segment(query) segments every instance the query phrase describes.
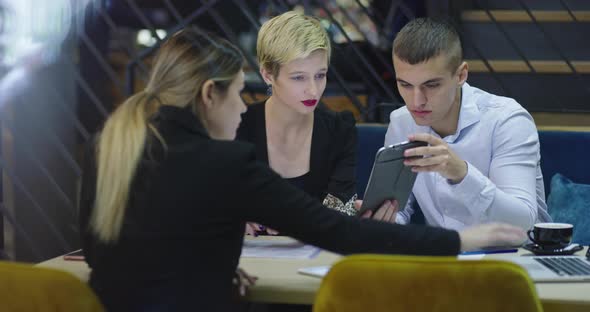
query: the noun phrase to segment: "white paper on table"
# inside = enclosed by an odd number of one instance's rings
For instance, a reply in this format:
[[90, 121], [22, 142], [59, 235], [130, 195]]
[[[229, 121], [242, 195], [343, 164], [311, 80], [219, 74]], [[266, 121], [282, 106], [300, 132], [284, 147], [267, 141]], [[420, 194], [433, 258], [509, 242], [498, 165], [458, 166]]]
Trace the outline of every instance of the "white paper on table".
[[480, 260], [484, 258], [485, 254], [470, 254], [468, 255], [459, 255], [457, 256], [458, 260]]
[[280, 241], [256, 240], [244, 240], [241, 257], [268, 258], [297, 259], [310, 259], [318, 255], [321, 249], [311, 245], [307, 245], [296, 240]]
[[305, 267], [298, 269], [298, 273], [305, 275], [322, 278], [327, 274], [331, 267], [331, 265], [326, 265], [322, 266]]

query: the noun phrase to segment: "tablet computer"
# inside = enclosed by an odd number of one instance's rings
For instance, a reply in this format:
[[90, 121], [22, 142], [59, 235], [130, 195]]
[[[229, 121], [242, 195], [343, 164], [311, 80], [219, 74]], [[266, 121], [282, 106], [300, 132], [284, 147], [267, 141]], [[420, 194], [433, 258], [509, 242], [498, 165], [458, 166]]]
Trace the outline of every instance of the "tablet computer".
[[364, 214], [368, 210], [376, 211], [385, 200], [397, 200], [399, 205], [399, 211], [403, 210], [406, 204], [413, 187], [417, 174], [411, 171], [411, 167], [404, 165], [404, 152], [405, 150], [422, 146], [427, 146], [427, 142], [418, 141], [406, 142], [408, 141], [394, 145], [386, 146], [378, 150], [368, 182], [364, 196], [362, 205], [358, 213], [359, 216]]

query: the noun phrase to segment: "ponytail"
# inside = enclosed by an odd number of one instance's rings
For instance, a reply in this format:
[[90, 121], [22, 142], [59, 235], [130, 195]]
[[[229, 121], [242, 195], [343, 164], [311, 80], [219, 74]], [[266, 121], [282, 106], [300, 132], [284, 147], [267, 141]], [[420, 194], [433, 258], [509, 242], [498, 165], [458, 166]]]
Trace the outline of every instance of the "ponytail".
[[163, 104], [160, 99], [167, 105], [190, 109], [198, 116], [197, 101], [198, 93], [206, 80], [213, 79], [223, 92], [243, 66], [243, 57], [240, 50], [224, 39], [208, 35], [197, 29], [187, 28], [169, 37], [159, 49], [146, 87], [149, 91], [142, 91], [132, 96], [117, 108], [107, 120], [98, 140], [96, 153], [97, 165], [97, 176], [95, 201], [90, 223], [90, 230], [101, 242], [113, 242], [119, 239], [134, 177], [145, 149], [148, 133], [160, 142], [165, 150], [166, 144], [154, 125], [149, 120]]
[[[91, 229], [101, 241], [106, 242], [116, 241], [119, 236], [122, 226], [129, 195], [130, 187], [145, 146], [148, 129], [155, 131], [153, 127], [148, 124], [148, 120], [161, 104], [157, 101], [146, 91], [142, 91], [132, 96], [117, 108], [107, 120], [98, 140], [97, 152], [97, 176], [95, 205], [91, 219]], [[159, 134], [155, 132], [156, 136], [160, 138]]]

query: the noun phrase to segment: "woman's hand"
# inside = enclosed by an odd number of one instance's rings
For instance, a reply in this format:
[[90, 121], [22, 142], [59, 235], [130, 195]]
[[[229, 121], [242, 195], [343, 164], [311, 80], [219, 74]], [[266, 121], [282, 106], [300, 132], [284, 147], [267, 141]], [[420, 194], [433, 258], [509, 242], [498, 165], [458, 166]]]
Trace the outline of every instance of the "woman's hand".
[[262, 233], [266, 233], [268, 235], [277, 235], [278, 231], [272, 229], [256, 223], [252, 222], [248, 222], [246, 223], [245, 234], [247, 235], [258, 236], [262, 231]]
[[[373, 218], [371, 219], [384, 222], [395, 223], [396, 217], [399, 207], [397, 200], [386, 200], [373, 215], [371, 210], [366, 211], [360, 218]], [[358, 212], [362, 204], [362, 200], [356, 200], [354, 204], [355, 204], [355, 208]]]
[[257, 236], [258, 234], [256, 233], [262, 231], [261, 229], [261, 225], [258, 224], [253, 222], [247, 222], [246, 225], [245, 230], [245, 234], [248, 235]]
[[469, 227], [459, 232], [459, 234], [461, 241], [461, 251], [477, 250], [485, 247], [496, 246], [519, 246], [526, 240], [526, 234], [524, 230], [518, 227], [503, 223], [487, 223]]
[[244, 297], [249, 287], [253, 286], [258, 278], [259, 277], [252, 276], [246, 273], [243, 269], [239, 268], [237, 268], [235, 276], [232, 282], [238, 289], [240, 296]]

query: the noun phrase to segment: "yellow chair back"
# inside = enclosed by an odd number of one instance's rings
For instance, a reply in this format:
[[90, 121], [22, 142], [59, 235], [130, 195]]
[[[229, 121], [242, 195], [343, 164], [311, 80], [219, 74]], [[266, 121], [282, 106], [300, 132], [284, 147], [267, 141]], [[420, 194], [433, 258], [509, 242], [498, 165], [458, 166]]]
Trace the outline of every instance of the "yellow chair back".
[[356, 255], [345, 258], [334, 265], [322, 282], [314, 304], [313, 312], [342, 312], [355, 311], [370, 312], [393, 311], [507, 311], [524, 312], [543, 311], [533, 283], [524, 269], [515, 264], [502, 261], [459, 261], [455, 258], [443, 257], [394, 256], [380, 255]]
[[22, 264], [11, 262], [0, 261], [0, 311], [7, 312], [34, 312], [39, 311], [50, 312], [55, 311], [98, 312], [105, 311], [93, 292], [86, 284], [67, 272], [53, 269], [37, 267], [29, 264]]

